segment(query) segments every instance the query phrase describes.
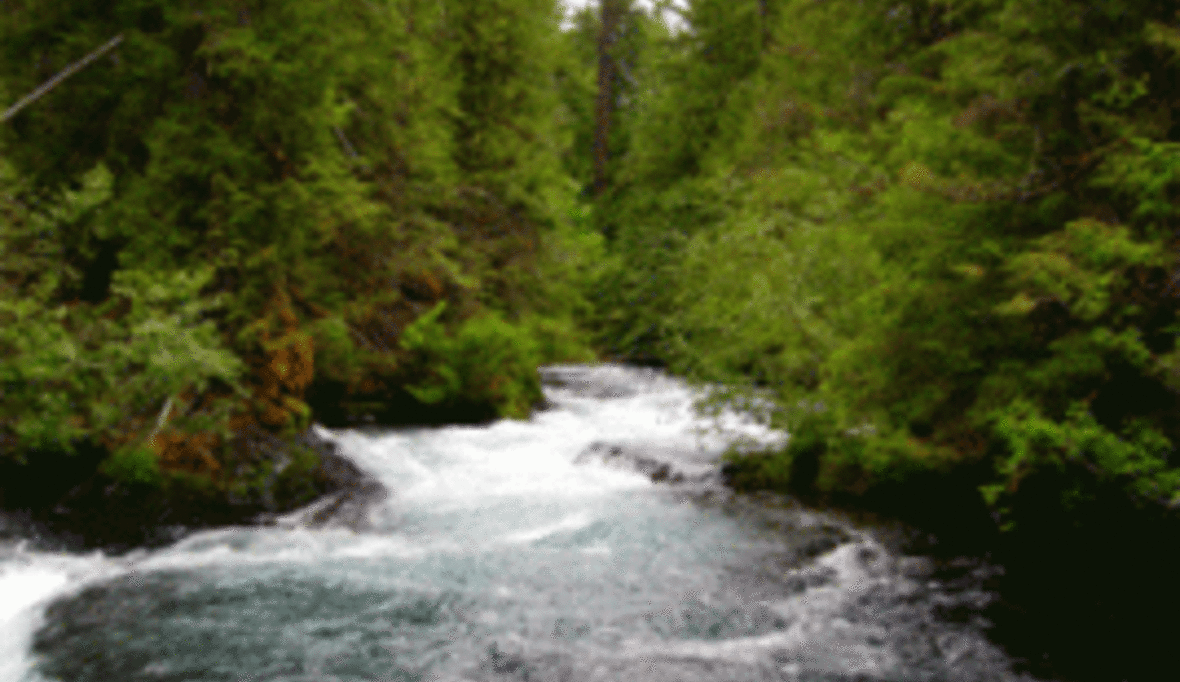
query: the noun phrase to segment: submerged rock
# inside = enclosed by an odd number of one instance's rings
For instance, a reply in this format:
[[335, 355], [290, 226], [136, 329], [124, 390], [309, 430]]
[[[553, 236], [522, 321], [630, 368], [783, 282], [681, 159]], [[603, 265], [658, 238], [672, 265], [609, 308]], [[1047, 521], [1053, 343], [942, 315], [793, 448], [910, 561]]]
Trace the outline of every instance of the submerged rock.
[[575, 462], [581, 464], [599, 462], [615, 467], [629, 469], [650, 477], [653, 482], [719, 491], [724, 490], [720, 469], [708, 456], [702, 457], [700, 453], [676, 447], [662, 447], [648, 443], [616, 443], [594, 442], [576, 457]]

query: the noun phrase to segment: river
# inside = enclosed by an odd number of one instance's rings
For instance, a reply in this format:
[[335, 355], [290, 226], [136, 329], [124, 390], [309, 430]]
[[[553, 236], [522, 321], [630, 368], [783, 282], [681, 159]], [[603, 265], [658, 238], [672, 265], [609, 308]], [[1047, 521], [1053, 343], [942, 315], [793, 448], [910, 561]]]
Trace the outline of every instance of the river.
[[323, 431], [346, 455], [388, 487], [392, 495], [371, 508], [360, 527], [308, 527], [296, 513], [275, 526], [227, 528], [196, 533], [166, 548], [115, 556], [36, 551], [21, 543], [0, 546], [0, 682], [180, 680], [701, 681], [712, 680], [1018, 680], [1011, 660], [988, 641], [981, 610], [990, 596], [981, 586], [992, 567], [968, 560], [953, 581], [936, 573], [927, 559], [902, 556], [875, 532], [828, 513], [729, 496], [718, 484], [713, 459], [733, 442], [770, 444], [784, 437], [741, 415], [698, 416], [689, 387], [652, 371], [608, 365], [545, 368], [547, 408], [526, 421], [424, 429]]

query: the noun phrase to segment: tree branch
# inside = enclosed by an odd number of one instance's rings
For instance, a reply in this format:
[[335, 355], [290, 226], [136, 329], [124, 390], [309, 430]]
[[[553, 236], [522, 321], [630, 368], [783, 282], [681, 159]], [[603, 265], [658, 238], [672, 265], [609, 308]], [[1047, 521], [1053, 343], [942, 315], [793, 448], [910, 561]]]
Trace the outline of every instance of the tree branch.
[[76, 62], [68, 66], [59, 73], [36, 89], [19, 100], [0, 115], [0, 123], [5, 123], [26, 107], [43, 96], [66, 79], [75, 74], [97, 59], [113, 49], [121, 43], [124, 38], [123, 34], [119, 34], [106, 43]]

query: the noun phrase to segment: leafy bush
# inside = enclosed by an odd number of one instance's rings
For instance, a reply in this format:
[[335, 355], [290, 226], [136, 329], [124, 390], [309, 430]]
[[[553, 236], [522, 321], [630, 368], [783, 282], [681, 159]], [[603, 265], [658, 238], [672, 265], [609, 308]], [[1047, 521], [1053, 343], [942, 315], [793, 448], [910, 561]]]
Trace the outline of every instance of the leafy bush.
[[[59, 302], [60, 292], [72, 276], [68, 267], [54, 266], [56, 237], [101, 208], [110, 197], [110, 175], [100, 166], [87, 175], [80, 191], [66, 193], [42, 210], [29, 211], [10, 194], [10, 216], [0, 227], [6, 270], [0, 297], [0, 426], [6, 445], [4, 455], [21, 459], [26, 451], [37, 449], [71, 450], [82, 441], [108, 444], [116, 454], [109, 471], [145, 482], [154, 476], [143, 455], [147, 440], [169, 416], [176, 403], [199, 396], [215, 385], [225, 390], [236, 386], [243, 364], [223, 346], [218, 329], [205, 317], [219, 306], [219, 300], [200, 295], [212, 276], [211, 268], [162, 274], [130, 269], [115, 271], [110, 284], [111, 297], [102, 303]], [[198, 430], [223, 428], [227, 414], [180, 407], [174, 425]]]
[[[609, 230], [607, 267], [594, 294], [605, 348], [635, 361], [667, 364], [702, 381], [724, 381], [737, 394], [774, 393], [776, 423], [791, 435], [779, 452], [727, 455], [724, 472], [738, 489], [769, 488], [901, 517], [935, 533], [946, 551], [990, 552], [1008, 568], [1003, 591], [1020, 607], [1008, 632], [1036, 633], [1020, 656], [1069, 664], [1041, 670], [1046, 678], [1156, 680], [1168, 646], [1150, 614], [1180, 603], [1167, 556], [1180, 530], [1180, 361], [1176, 229], [1180, 215], [1180, 132], [1174, 114], [1180, 80], [1178, 3], [1054, 1], [891, 3], [698, 1], [686, 18], [707, 23], [654, 45], [658, 72], [641, 75], [628, 115], [634, 124], [611, 190], [595, 202], [597, 221]], [[755, 30], [741, 24], [756, 6], [770, 22]], [[741, 44], [741, 58], [722, 56]]]
[[117, 450], [101, 465], [100, 470], [109, 477], [124, 484], [137, 485], [158, 486], [162, 481], [161, 473], [158, 464], [155, 453], [144, 447], [126, 447]]
[[[524, 417], [541, 398], [537, 367], [546, 359], [536, 337], [536, 330], [524, 324], [510, 324], [495, 313], [488, 313], [463, 320], [451, 334], [439, 319], [447, 307], [443, 301], [408, 326], [401, 336], [402, 347], [417, 356], [420, 364], [429, 372], [428, 379], [406, 386], [414, 397], [423, 403], [434, 404], [462, 401], [491, 406], [501, 416]], [[551, 334], [549, 346], [556, 350], [556, 335]]]

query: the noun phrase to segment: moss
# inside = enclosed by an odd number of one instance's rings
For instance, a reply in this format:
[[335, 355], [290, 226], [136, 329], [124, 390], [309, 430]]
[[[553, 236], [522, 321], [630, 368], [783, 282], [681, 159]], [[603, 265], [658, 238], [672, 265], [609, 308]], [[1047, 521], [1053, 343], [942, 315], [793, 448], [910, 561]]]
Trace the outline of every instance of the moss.
[[272, 496], [277, 510], [285, 510], [294, 509], [309, 503], [324, 492], [321, 486], [322, 482], [317, 479], [317, 471], [322, 463], [319, 455], [311, 448], [295, 442], [285, 454], [289, 459], [275, 477]]
[[135, 486], [160, 487], [164, 480], [161, 474], [156, 454], [149, 449], [130, 447], [118, 450], [110, 455], [102, 465], [99, 470], [120, 485]]

